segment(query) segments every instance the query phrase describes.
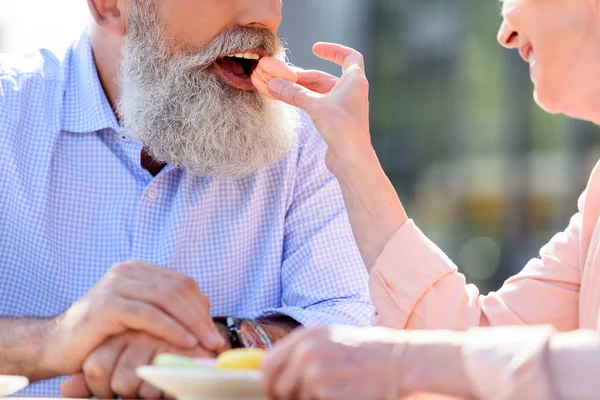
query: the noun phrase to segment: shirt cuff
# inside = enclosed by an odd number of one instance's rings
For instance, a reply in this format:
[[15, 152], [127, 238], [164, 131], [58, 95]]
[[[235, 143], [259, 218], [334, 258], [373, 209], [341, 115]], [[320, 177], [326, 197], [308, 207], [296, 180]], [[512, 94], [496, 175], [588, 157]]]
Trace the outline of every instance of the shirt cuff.
[[396, 233], [388, 243], [372, 269], [369, 282], [370, 295], [377, 311], [372, 321], [376, 325], [383, 325], [400, 329], [405, 328], [407, 321], [416, 305], [430, 287], [447, 275], [457, 272], [457, 268], [454, 264], [416, 225], [413, 220], [409, 220]]
[[524, 400], [537, 399], [552, 400], [556, 398], [549, 380], [545, 359], [547, 354], [549, 342], [555, 332], [554, 328], [547, 326], [537, 327], [533, 326], [517, 327], [508, 327], [480, 328], [472, 328], [466, 334], [462, 350], [463, 365], [471, 384], [472, 391], [479, 400]]
[[278, 316], [287, 316], [295, 320], [306, 327], [317, 326], [347, 325], [358, 326], [369, 326], [369, 320], [368, 315], [372, 312], [373, 308], [370, 304], [364, 304], [359, 307], [348, 306], [346, 311], [344, 307], [317, 309], [307, 309], [299, 307], [289, 306], [273, 309], [264, 310], [256, 319]]

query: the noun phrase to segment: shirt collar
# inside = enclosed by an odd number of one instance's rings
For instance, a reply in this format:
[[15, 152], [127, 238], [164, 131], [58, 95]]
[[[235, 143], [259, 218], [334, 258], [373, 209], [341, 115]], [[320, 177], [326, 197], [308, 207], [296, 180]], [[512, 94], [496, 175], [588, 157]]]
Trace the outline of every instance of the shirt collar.
[[112, 129], [117, 131], [121, 129], [114, 112], [110, 105], [99, 79], [98, 73], [92, 53], [90, 38], [86, 32], [67, 52], [63, 62], [63, 74], [64, 90], [62, 104], [61, 129], [68, 132], [77, 133], [88, 133], [95, 132], [105, 129]]

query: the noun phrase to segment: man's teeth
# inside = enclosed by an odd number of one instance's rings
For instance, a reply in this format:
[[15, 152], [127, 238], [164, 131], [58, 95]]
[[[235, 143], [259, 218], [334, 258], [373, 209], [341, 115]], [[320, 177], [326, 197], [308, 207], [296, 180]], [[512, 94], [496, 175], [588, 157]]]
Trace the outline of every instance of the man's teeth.
[[534, 65], [536, 61], [536, 58], [534, 53], [532, 52], [534, 51], [530, 51], [529, 55], [528, 56], [528, 61], [530, 65]]
[[245, 52], [243, 53], [238, 53], [225, 56], [227, 57], [236, 58], [240, 58], [254, 60], [259, 60], [260, 58], [260, 56], [258, 54], [254, 53]]

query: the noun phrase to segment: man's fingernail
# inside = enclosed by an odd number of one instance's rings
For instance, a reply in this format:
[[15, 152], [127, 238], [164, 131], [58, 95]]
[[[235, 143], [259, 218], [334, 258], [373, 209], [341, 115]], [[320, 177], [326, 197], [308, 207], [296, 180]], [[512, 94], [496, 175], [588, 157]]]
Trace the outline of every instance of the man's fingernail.
[[185, 338], [184, 339], [186, 345], [192, 347], [192, 346], [196, 346], [198, 344], [198, 340], [197, 339], [194, 335], [190, 334], [186, 334]]
[[221, 334], [217, 332], [211, 332], [207, 337], [208, 344], [212, 346], [213, 347], [217, 348], [222, 346], [225, 345], [225, 340]]

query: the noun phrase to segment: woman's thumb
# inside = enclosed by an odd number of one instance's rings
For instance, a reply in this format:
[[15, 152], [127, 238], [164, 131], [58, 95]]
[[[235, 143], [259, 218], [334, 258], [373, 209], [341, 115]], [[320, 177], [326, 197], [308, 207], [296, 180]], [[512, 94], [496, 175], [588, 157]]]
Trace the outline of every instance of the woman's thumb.
[[302, 86], [280, 78], [276, 78], [269, 81], [269, 90], [272, 96], [279, 100], [295, 107], [301, 108], [306, 111], [311, 115], [315, 108], [315, 103], [318, 99], [317, 94], [307, 89]]

